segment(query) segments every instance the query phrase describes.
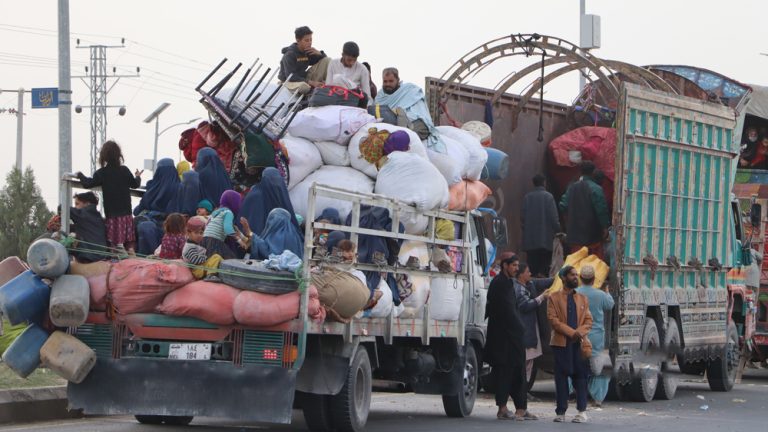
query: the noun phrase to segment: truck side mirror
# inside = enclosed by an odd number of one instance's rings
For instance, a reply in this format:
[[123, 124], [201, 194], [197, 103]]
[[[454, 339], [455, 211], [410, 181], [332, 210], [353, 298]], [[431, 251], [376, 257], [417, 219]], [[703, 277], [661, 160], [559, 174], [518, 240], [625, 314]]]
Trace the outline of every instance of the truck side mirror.
[[761, 222], [761, 205], [756, 203], [752, 203], [750, 210], [750, 222], [753, 227], [759, 227]]
[[497, 217], [493, 217], [492, 221], [493, 233], [495, 241], [494, 242], [498, 251], [508, 246], [507, 229], [507, 222], [505, 218]]

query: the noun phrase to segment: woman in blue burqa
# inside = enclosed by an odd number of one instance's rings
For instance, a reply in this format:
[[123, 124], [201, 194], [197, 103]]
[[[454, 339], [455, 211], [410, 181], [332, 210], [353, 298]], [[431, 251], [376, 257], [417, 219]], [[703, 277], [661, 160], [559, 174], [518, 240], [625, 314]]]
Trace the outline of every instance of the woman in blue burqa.
[[197, 215], [196, 214], [198, 204], [203, 198], [202, 188], [198, 172], [189, 170], [182, 174], [181, 183], [178, 185], [175, 197], [168, 208], [168, 213], [180, 213], [189, 217]]
[[180, 183], [177, 171], [173, 159], [165, 158], [158, 161], [153, 177], [146, 185], [146, 191], [142, 197], [140, 202], [134, 210], [135, 222], [137, 229], [137, 254], [150, 255], [160, 244], [163, 234], [162, 225], [169, 210], [169, 205], [175, 198]]
[[252, 247], [251, 251], [252, 257], [261, 260], [268, 259], [270, 255], [279, 255], [288, 249], [302, 259], [304, 244], [303, 239], [296, 226], [292, 221], [290, 212], [282, 208], [275, 208], [269, 214], [264, 228], [259, 235], [255, 231], [252, 240]]
[[232, 184], [223, 164], [214, 149], [206, 147], [200, 150], [197, 155], [197, 160], [195, 166], [195, 170], [199, 175], [199, 180], [203, 196], [202, 198], [209, 200], [215, 207], [219, 207], [219, 201], [224, 191], [232, 189]]
[[246, 196], [241, 207], [240, 213], [247, 221], [251, 229], [255, 234], [259, 234], [264, 230], [269, 215], [275, 208], [281, 208], [287, 211], [290, 216], [290, 221], [298, 231], [299, 224], [295, 216], [293, 207], [291, 203], [286, 184], [280, 173], [276, 168], [268, 167], [263, 172], [260, 182], [254, 185]]

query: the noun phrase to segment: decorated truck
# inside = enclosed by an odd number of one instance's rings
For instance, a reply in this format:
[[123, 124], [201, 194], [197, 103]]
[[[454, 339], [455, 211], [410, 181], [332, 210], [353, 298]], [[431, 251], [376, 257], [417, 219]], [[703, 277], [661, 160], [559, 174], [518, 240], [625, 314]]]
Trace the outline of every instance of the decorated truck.
[[[494, 192], [487, 205], [508, 221], [511, 234], [510, 249], [520, 251], [520, 204], [534, 174], [546, 173], [556, 199], [578, 175], [578, 161], [587, 156], [587, 145], [564, 148], [562, 160], [552, 153], [551, 143], [560, 135], [580, 128], [615, 134], [615, 139], [598, 145], [598, 156], [616, 153], [606, 164], [609, 185], [602, 184], [611, 202], [614, 237], [606, 261], [611, 264], [607, 287], [617, 306], [606, 318], [606, 342], [614, 369], [602, 371], [613, 376], [612, 389], [616, 397], [641, 401], [674, 398], [678, 373], [706, 375], [711, 389], [724, 392], [733, 388], [746, 336], [750, 334], [753, 292], [745, 286], [744, 266], [749, 263], [749, 237], [752, 226], [749, 217], [746, 224], [733, 193], [745, 107], [753, 89], [708, 70], [680, 66], [656, 66], [640, 67], [614, 60], [601, 59], [551, 35], [512, 35], [486, 42], [457, 61], [441, 78], [427, 78], [428, 96], [436, 123], [450, 124], [482, 119], [494, 122], [492, 145], [508, 154], [525, 156], [510, 159], [510, 176], [505, 180], [487, 182]], [[578, 68], [589, 73], [588, 85], [570, 106], [544, 100], [542, 95], [550, 81]], [[534, 56], [537, 61], [521, 66], [491, 89], [471, 86], [469, 80], [503, 57]], [[552, 371], [553, 359], [544, 343], [544, 355], [536, 360], [537, 368]], [[549, 341], [549, 331], [544, 308], [539, 309], [540, 340]], [[519, 96], [507, 92], [516, 85], [523, 87]], [[746, 212], [760, 211], [747, 203]]]

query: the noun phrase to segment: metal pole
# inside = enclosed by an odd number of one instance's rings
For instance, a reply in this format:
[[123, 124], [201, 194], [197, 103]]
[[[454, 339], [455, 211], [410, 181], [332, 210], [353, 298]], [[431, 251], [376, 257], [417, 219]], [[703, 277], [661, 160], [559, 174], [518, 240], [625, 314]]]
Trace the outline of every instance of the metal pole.
[[23, 175], [22, 156], [23, 130], [23, 124], [24, 106], [23, 108], [24, 95], [25, 91], [21, 87], [18, 91], [17, 134], [16, 157], [16, 167]]
[[59, 120], [59, 202], [61, 209], [62, 230], [69, 233], [69, 201], [68, 192], [62, 181], [65, 174], [72, 171], [71, 136], [71, 86], [70, 63], [70, 49], [69, 8], [69, 0], [58, 0], [58, 55], [59, 105], [58, 109]]
[[153, 173], [156, 171], [157, 159], [158, 144], [159, 136], [159, 115], [157, 115], [155, 119], [156, 120], [155, 131], [154, 149], [153, 156]]
[[[586, 42], [582, 39], [584, 30], [583, 27], [582, 19], [585, 15], [585, 6], [586, 0], [580, 0], [579, 30], [580, 36], [580, 47], [583, 48]], [[579, 93], [581, 93], [586, 85], [586, 79], [585, 77], [586, 69], [581, 69], [579, 76]]]

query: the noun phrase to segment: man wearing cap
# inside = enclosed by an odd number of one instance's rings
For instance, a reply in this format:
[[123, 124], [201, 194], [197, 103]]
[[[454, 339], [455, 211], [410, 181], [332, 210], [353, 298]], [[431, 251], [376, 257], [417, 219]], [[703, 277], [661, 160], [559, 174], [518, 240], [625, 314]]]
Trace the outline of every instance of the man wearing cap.
[[370, 75], [368, 70], [364, 65], [357, 61], [360, 53], [359, 46], [354, 42], [345, 42], [343, 46], [341, 58], [331, 60], [328, 64], [326, 76], [326, 83], [338, 86], [353, 90], [361, 90], [366, 95], [366, 99], [364, 107], [372, 102], [370, 79]]
[[604, 321], [605, 312], [610, 312], [614, 306], [614, 301], [613, 297], [603, 290], [594, 287], [595, 275], [595, 271], [593, 267], [585, 264], [581, 269], [580, 275], [581, 285], [576, 291], [587, 298], [589, 303], [589, 309], [593, 319], [593, 324], [591, 330], [589, 331], [588, 338], [592, 346], [591, 363], [593, 367], [592, 373], [589, 379], [588, 386], [589, 393], [596, 406], [600, 407], [606, 396], [610, 380], [610, 376], [600, 374], [600, 371], [594, 369], [595, 361], [603, 351], [605, 346], [605, 332]]
[[556, 415], [554, 422], [566, 422], [565, 415], [567, 410], [569, 393], [568, 378], [572, 379], [576, 393], [578, 414], [571, 420], [576, 423], [583, 423], [587, 421], [587, 379], [589, 375], [589, 366], [587, 360], [591, 354], [591, 344], [587, 337], [592, 326], [592, 318], [587, 297], [575, 291], [579, 285], [578, 275], [575, 268], [569, 265], [562, 268], [559, 275], [563, 283], [563, 289], [551, 294], [548, 300], [547, 314], [552, 330], [550, 343], [555, 359]]
[[[496, 388], [496, 404], [498, 408], [497, 419], [506, 420], [524, 419], [527, 413], [527, 403], [524, 383], [525, 375], [525, 350], [523, 339], [525, 329], [519, 315], [515, 289], [513, 279], [518, 268], [518, 257], [512, 256], [501, 261], [501, 271], [490, 283], [488, 291], [485, 316], [488, 320], [485, 354], [486, 362], [492, 366]], [[511, 395], [516, 408], [516, 413], [510, 412], [506, 404]]]
[[307, 93], [313, 88], [321, 86], [325, 83], [327, 66], [329, 59], [324, 52], [313, 47], [313, 32], [309, 27], [303, 26], [295, 29], [294, 35], [296, 42], [282, 49], [283, 56], [281, 60], [278, 76], [279, 81], [283, 82], [285, 87], [294, 92]]

